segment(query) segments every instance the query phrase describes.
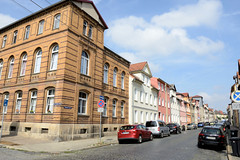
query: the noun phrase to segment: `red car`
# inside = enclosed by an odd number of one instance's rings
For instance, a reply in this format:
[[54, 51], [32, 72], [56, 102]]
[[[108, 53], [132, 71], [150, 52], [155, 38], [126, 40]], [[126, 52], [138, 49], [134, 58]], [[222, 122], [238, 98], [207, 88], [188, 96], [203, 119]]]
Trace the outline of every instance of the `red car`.
[[118, 140], [120, 145], [124, 140], [135, 140], [139, 143], [142, 143], [143, 140], [153, 140], [153, 136], [151, 131], [148, 130], [145, 126], [141, 124], [136, 124], [138, 125], [126, 125], [121, 127], [118, 132]]

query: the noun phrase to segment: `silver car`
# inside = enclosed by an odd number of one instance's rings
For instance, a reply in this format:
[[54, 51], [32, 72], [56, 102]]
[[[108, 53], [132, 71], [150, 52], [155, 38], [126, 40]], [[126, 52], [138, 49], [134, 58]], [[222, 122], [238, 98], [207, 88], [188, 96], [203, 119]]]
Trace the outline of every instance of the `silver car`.
[[187, 130], [197, 129], [197, 125], [194, 123], [189, 123], [191, 124], [187, 124]]
[[156, 121], [147, 121], [146, 124], [147, 129], [151, 131], [154, 136], [164, 137], [165, 136], [170, 136], [170, 130], [168, 126], [165, 125], [167, 124], [163, 121], [159, 120], [154, 120]]

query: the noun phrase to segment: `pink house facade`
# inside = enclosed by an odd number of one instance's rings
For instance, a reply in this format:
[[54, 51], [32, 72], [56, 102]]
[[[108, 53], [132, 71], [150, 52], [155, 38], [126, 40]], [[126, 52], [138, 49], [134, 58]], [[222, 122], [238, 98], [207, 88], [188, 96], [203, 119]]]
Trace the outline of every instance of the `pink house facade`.
[[171, 121], [171, 116], [170, 99], [170, 85], [161, 79], [160, 78], [152, 77], [151, 80], [151, 85], [158, 89], [159, 89], [158, 100], [158, 119], [167, 122], [165, 123], [170, 123]]
[[183, 100], [184, 95], [180, 93], [177, 93], [177, 97], [181, 100], [180, 109], [180, 125], [182, 126], [183, 125], [187, 125], [187, 115], [186, 110], [187, 112], [187, 102]]

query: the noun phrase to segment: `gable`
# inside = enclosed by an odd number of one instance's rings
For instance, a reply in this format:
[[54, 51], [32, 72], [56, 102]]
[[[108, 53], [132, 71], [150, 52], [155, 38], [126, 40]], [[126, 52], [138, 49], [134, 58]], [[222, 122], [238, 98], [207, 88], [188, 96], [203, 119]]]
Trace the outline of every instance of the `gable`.
[[143, 69], [142, 71], [151, 77], [152, 77], [152, 74], [149, 67], [147, 63], [146, 64]]

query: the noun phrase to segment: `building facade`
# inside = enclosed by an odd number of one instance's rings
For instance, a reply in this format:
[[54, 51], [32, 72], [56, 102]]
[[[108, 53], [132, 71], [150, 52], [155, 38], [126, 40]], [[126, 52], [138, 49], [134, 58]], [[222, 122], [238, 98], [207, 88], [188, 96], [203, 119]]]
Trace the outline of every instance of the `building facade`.
[[181, 103], [176, 94], [176, 89], [175, 85], [171, 84], [173, 85], [170, 85], [170, 100], [171, 116], [171, 122], [180, 124], [180, 105]]
[[[5, 133], [17, 133], [31, 136], [44, 137], [60, 141], [80, 138], [91, 137], [98, 135], [100, 126], [99, 124], [100, 116], [97, 105], [100, 96], [104, 96], [105, 100], [105, 104], [103, 116], [103, 132], [107, 133], [117, 130], [120, 125], [128, 123], [128, 92], [129, 74], [128, 70], [130, 63], [109, 49], [104, 46], [104, 32], [108, 27], [92, 2], [83, 0], [64, 0], [59, 2], [9, 25], [0, 29], [0, 40], [1, 44], [0, 55], [0, 63], [1, 67], [0, 78], [0, 102], [1, 110], [4, 114], [4, 120], [3, 129]], [[7, 106], [2, 105], [4, 101], [8, 101]]]
[[147, 62], [140, 62], [142, 63], [131, 64], [129, 69], [131, 76], [130, 74], [129, 83], [129, 123], [132, 124], [137, 124], [142, 123], [140, 124], [145, 124], [146, 121], [151, 120], [157, 120], [158, 109], [157, 105], [158, 89], [152, 86], [151, 83], [150, 79], [152, 76], [152, 74], [149, 67]]

